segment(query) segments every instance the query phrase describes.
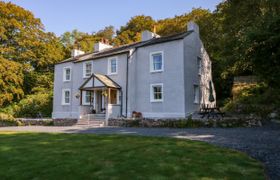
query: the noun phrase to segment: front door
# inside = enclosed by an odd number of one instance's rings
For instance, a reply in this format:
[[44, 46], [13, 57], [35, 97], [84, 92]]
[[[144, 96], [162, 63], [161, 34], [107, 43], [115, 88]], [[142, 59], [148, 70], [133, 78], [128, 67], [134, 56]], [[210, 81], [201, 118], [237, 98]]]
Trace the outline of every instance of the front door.
[[104, 96], [103, 97], [102, 92], [103, 91], [100, 90], [96, 91], [96, 112], [99, 113], [105, 113], [105, 109]]

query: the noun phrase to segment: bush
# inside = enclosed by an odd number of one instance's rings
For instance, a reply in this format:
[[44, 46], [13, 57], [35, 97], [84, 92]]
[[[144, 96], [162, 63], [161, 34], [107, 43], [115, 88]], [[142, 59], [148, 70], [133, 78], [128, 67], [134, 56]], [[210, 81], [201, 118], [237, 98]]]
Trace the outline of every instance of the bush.
[[245, 88], [239, 91], [236, 98], [233, 100], [229, 100], [225, 105], [223, 109], [226, 111], [237, 114], [252, 114], [262, 118], [267, 118], [269, 114], [276, 111], [276, 112], [280, 112], [279, 110], [280, 104], [280, 90], [278, 89], [273, 89], [268, 87], [264, 84], [259, 84], [257, 85], [249, 88]]
[[37, 115], [41, 113], [42, 117], [51, 117], [52, 109], [52, 95], [48, 93], [37, 93], [39, 94], [29, 95], [28, 96], [17, 103], [11, 105], [4, 109], [4, 111], [8, 113], [14, 115], [12, 116], [16, 117], [35, 118], [39, 116]]
[[12, 115], [0, 112], [0, 127], [7, 126], [17, 126], [21, 125], [20, 122], [16, 121]]

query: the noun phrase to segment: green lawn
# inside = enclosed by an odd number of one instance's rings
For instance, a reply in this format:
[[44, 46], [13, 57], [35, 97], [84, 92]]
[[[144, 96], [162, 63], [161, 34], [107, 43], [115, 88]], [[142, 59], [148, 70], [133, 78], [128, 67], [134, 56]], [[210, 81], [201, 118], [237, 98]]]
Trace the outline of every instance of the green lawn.
[[220, 148], [200, 142], [167, 138], [142, 137], [132, 136], [108, 135], [76, 134], [60, 134], [28, 133], [0, 132], [0, 179], [52, 179], [56, 180], [63, 179], [206, 179], [264, 179], [264, 171], [262, 165], [257, 161], [242, 153], [222, 148]]

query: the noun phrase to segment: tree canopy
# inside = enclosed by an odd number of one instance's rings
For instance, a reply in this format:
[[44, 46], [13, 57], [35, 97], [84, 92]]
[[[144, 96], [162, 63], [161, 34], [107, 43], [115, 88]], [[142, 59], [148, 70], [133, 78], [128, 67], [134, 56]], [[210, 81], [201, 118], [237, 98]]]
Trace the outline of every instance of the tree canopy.
[[[1, 79], [0, 77], [1, 86], [0, 90], [1, 96], [0, 106], [18, 100], [24, 96], [26, 88], [25, 87], [28, 74], [34, 71], [45, 72], [52, 70], [54, 64], [64, 58], [64, 49], [58, 38], [52, 33], [46, 33], [40, 19], [34, 17], [32, 13], [22, 8], [11, 3], [7, 3], [0, 1], [0, 63]], [[34, 88], [35, 85], [28, 88]]]

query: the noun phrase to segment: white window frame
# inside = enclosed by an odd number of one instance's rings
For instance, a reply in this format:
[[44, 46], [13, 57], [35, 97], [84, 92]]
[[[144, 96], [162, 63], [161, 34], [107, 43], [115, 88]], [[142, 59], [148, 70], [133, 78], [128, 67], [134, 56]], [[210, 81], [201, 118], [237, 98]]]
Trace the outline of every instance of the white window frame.
[[[71, 90], [69, 89], [62, 89], [62, 105], [71, 105]], [[69, 103], [66, 103], [65, 100], [65, 92], [68, 91], [69, 91]]]
[[[151, 52], [150, 55], [150, 71], [151, 73], [162, 72], [164, 71], [164, 52], [162, 51], [157, 51], [155, 52]], [[159, 70], [154, 70], [153, 61], [153, 55], [155, 55], [156, 54], [161, 54], [162, 56], [162, 68]]]
[[[199, 104], [200, 100], [200, 86], [196, 84], [193, 85], [194, 99], [194, 104]], [[196, 90], [197, 87], [197, 92]]]
[[[91, 62], [84, 62], [83, 65], [83, 78], [88, 78], [92, 75], [93, 71], [93, 63]], [[91, 64], [91, 71], [90, 75], [86, 75], [86, 66], [87, 64]]]
[[83, 91], [82, 94], [83, 101], [83, 105], [90, 105], [91, 103], [91, 101], [90, 103], [91, 99], [90, 100], [88, 103], [86, 100], [86, 94], [87, 92], [92, 93], [89, 91]]
[[[114, 56], [116, 57], [112, 57], [108, 58], [108, 61], [107, 72], [108, 70], [107, 74], [110, 75], [114, 75], [118, 74], [118, 57]], [[112, 60], [116, 60], [116, 72], [111, 72], [111, 67], [112, 63], [111, 65]]]
[[[72, 77], [72, 68], [69, 66], [65, 67], [63, 69], [63, 82], [67, 82], [71, 81]], [[66, 78], [66, 69], [70, 69], [70, 78], [68, 81]]]
[[[154, 84], [150, 84], [150, 102], [163, 102], [164, 98], [164, 90], [163, 83], [156, 83]], [[154, 94], [153, 87], [155, 87], [156, 86], [161, 86], [161, 88], [162, 92], [161, 90], [162, 98], [160, 99], [154, 99]]]
[[198, 56], [197, 59], [197, 63], [198, 75], [201, 75], [202, 71], [202, 58]]

